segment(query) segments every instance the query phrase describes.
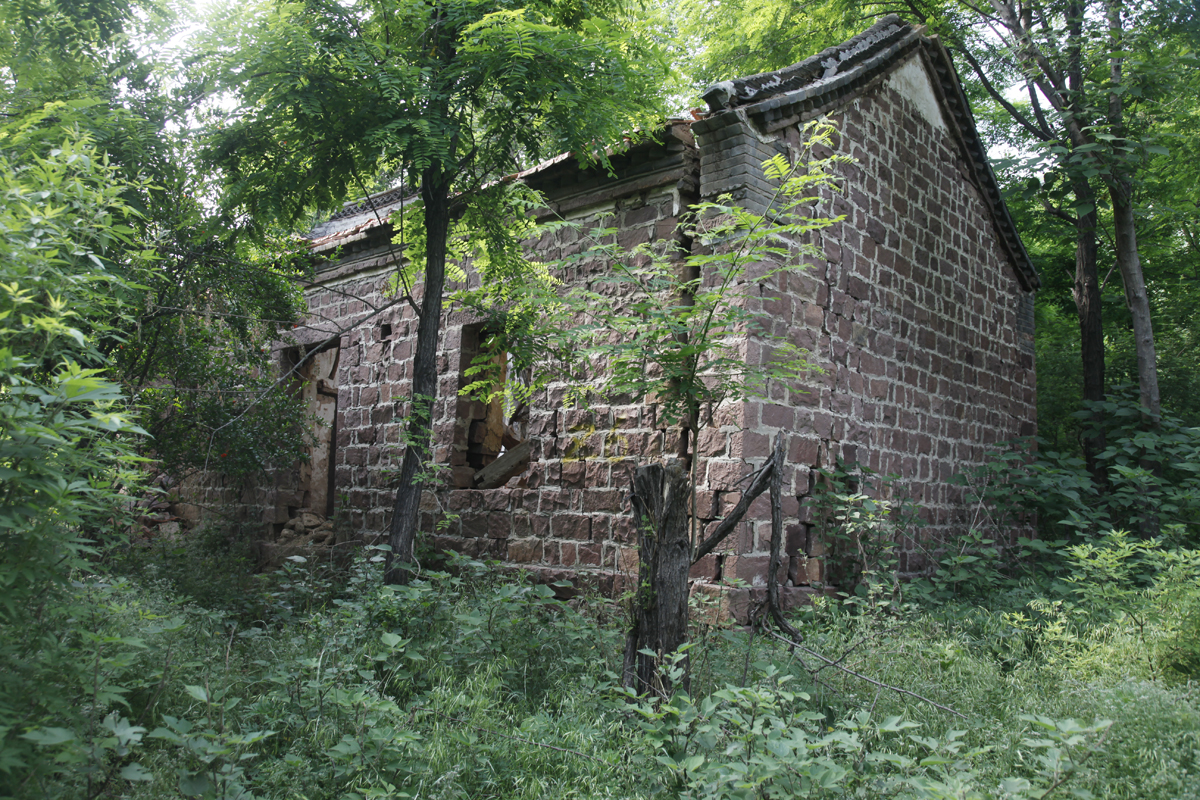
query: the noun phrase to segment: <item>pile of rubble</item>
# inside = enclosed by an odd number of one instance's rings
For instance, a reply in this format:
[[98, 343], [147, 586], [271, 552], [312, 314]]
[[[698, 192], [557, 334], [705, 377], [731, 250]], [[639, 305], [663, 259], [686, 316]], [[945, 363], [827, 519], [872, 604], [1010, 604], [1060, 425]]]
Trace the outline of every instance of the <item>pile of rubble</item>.
[[164, 473], [159, 473], [148, 483], [150, 489], [141, 496], [131, 502], [130, 506], [135, 524], [134, 535], [144, 540], [160, 537], [175, 537], [189, 526], [186, 519], [179, 513], [178, 503], [172, 501], [170, 491], [174, 484], [173, 480]]
[[278, 537], [278, 544], [291, 546], [322, 545], [330, 546], [336, 543], [336, 538], [333, 521], [308, 509], [301, 508], [284, 526]]
[[278, 569], [290, 556], [302, 556], [306, 558], [318, 557], [332, 553], [337, 540], [333, 521], [307, 508], [301, 508], [296, 511], [294, 516], [286, 523], [273, 542], [262, 542], [260, 546], [261, 569]]

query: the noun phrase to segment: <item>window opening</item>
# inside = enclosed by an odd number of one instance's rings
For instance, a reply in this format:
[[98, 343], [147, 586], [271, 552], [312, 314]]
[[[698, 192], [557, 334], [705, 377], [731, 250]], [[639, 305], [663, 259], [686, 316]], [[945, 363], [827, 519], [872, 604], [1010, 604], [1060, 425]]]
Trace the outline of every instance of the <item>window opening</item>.
[[529, 465], [532, 442], [528, 435], [528, 405], [520, 399], [527, 395], [520, 387], [528, 387], [530, 376], [513, 369], [513, 357], [504, 350], [488, 351], [489, 336], [482, 325], [470, 325], [463, 328], [461, 359], [460, 389], [464, 389], [487, 378], [494, 380], [501, 391], [493, 390], [488, 397], [471, 396], [472, 402], [460, 404], [467, 411], [458, 421], [455, 448], [459, 455], [455, 462], [463, 465], [456, 473], [456, 484], [463, 488], [495, 488], [526, 471]]

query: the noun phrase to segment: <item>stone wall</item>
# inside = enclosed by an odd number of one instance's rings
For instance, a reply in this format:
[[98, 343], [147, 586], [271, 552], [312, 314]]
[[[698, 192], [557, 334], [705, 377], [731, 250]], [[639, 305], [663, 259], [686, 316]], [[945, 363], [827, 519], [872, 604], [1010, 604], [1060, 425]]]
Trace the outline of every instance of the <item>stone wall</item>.
[[[903, 542], [899, 570], [910, 575], [926, 569], [930, 550], [962, 533], [969, 522], [962, 489], [950, 477], [982, 462], [989, 448], [1004, 440], [1035, 433], [1036, 417], [1031, 303], [997, 242], [989, 211], [967, 171], [951, 130], [942, 119], [916, 55], [906, 65], [831, 112], [840, 132], [837, 147], [854, 161], [839, 167], [845, 191], [823, 198], [830, 211], [846, 219], [821, 233], [816, 242], [825, 255], [801, 275], [785, 274], [764, 283], [758, 307], [775, 321], [775, 332], [810, 350], [823, 372], [801, 386], [775, 386], [769, 400], [747, 403], [737, 428], [702, 440], [702, 454], [715, 459], [744, 457], [759, 465], [768, 455], [769, 441], [779, 430], [788, 433], [791, 495], [803, 498], [812, 492], [815, 468], [832, 466], [840, 458], [898, 478], [894, 489], [920, 504], [925, 523], [921, 539]], [[725, 151], [753, 150], [757, 156], [771, 146], [744, 113], [728, 112], [695, 125], [702, 152], [709, 146], [707, 129], [711, 127]], [[824, 542], [818, 541], [806, 508], [787, 528], [792, 577], [797, 583], [819, 579]], [[755, 559], [754, 575], [764, 572], [769, 542], [769, 518], [763, 512], [739, 559]], [[775, 148], [785, 153], [800, 143], [802, 121], [776, 133]], [[714, 180], [714, 190], [730, 191], [734, 185]], [[746, 194], [763, 196], [760, 185], [750, 184]]]
[[[824, 255], [805, 269], [759, 280], [751, 309], [769, 315], [773, 332], [808, 350], [822, 371], [797, 385], [772, 385], [769, 398], [721, 408], [697, 437], [697, 524], [707, 529], [737, 502], [743, 479], [765, 460], [776, 433], [787, 439], [784, 510], [789, 583], [798, 587], [822, 580], [823, 549], [803, 502], [812, 492], [817, 470], [842, 460], [900, 476], [894, 488], [921, 504], [927, 525], [922, 536], [902, 542], [900, 571], [911, 574], [925, 569], [931, 549], [965, 530], [968, 510], [950, 476], [980, 463], [991, 444], [1036, 430], [1031, 305], [995, 236], [992, 217], [916, 56], [908, 63], [826, 110], [839, 125], [836, 148], [854, 159], [840, 168], [844, 191], [822, 198], [832, 213], [846, 218], [812, 240]], [[487, 410], [458, 393], [475, 348], [477, 319], [450, 307], [445, 317], [439, 346], [440, 394], [434, 409], [435, 459], [443, 468], [443, 488], [422, 498], [422, 525], [431, 544], [528, 568], [548, 580], [567, 578], [613, 593], [627, 586], [637, 563], [627, 495], [636, 464], [674, 453], [679, 440], [651, 403], [564, 409], [565, 384], [554, 384], [532, 402], [526, 432], [533, 442], [529, 467], [498, 489], [469, 489], [479, 459], [469, 440]], [[306, 291], [312, 317], [288, 348], [329, 347], [331, 333], [340, 329], [334, 459], [336, 504], [350, 532], [367, 539], [386, 533], [393, 501], [392, 477], [400, 462], [400, 421], [407, 415], [415, 318], [388, 290], [394, 256], [383, 229], [346, 238], [348, 249]], [[696, 197], [731, 192], [752, 207], [765, 207], [772, 192], [761, 177], [761, 160], [777, 152], [795, 157], [804, 119], [765, 132], [745, 111], [732, 108], [696, 122], [699, 158], [683, 125], [659, 149], [643, 148], [614, 180], [562, 165], [528, 178], [549, 190], [552, 207], [589, 225], [601, 220], [616, 227], [621, 245], [674, 241], [679, 216]], [[693, 577], [708, 583], [737, 578], [757, 587], [765, 582], [771, 516], [764, 496], [722, 548], [693, 567]], [[277, 537], [299, 494], [283, 475], [262, 509], [268, 535]], [[535, 245], [552, 257], [580, 251], [579, 232], [563, 227]], [[587, 263], [560, 277], [569, 284], [594, 280], [604, 267]], [[747, 340], [746, 358], [762, 358], [764, 342]]]

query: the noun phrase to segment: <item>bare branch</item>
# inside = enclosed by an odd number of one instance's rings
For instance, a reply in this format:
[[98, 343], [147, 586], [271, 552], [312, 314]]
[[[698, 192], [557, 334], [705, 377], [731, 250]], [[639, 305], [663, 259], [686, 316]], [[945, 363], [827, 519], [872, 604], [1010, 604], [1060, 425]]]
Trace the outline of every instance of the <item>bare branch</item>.
[[963, 719], [968, 717], [953, 709], [909, 690], [879, 681], [862, 674], [820, 654], [797, 641], [780, 635], [772, 631], [765, 630], [766, 635], [790, 646], [799, 648], [818, 660], [828, 665], [875, 686], [912, 697]]
[[965, 46], [958, 50], [969, 64], [987, 92], [993, 99], [1004, 108], [1015, 121], [1031, 135], [1040, 141], [1051, 141], [1055, 138], [1044, 123], [1040, 126], [1033, 123], [1002, 95], [992, 83], [978, 62]]
[[327, 337], [308, 349], [307, 353], [293, 366], [274, 381], [271, 386], [263, 390], [237, 415], [211, 430], [203, 470], [208, 471], [212, 445], [217, 433], [241, 420], [267, 396], [285, 384], [320, 351], [340, 340], [341, 336], [364, 322], [399, 304], [402, 300], [398, 299], [377, 308], [347, 324], [334, 329]]
[[[397, 256], [393, 248], [390, 236], [387, 243], [389, 255], [397, 266], [397, 275], [404, 290], [403, 297], [412, 309], [419, 319], [422, 313], [411, 294], [411, 289], [405, 277], [401, 264], [402, 258]], [[379, 212], [356, 170], [352, 175], [363, 194], [365, 199], [380, 226], [384, 224]], [[403, 197], [401, 203], [403, 208]]]
[[776, 468], [773, 458], [767, 462], [754, 476], [749, 488], [743, 493], [741, 498], [735, 507], [718, 525], [712, 534], [698, 546], [692, 558], [692, 564], [711, 552], [734, 528], [746, 513], [752, 501], [769, 488], [772, 473]]
[[1043, 209], [1047, 214], [1065, 221], [1073, 225], [1077, 224], [1077, 218], [1071, 215], [1049, 202], [1050, 201], [1042, 197], [1041, 204]]

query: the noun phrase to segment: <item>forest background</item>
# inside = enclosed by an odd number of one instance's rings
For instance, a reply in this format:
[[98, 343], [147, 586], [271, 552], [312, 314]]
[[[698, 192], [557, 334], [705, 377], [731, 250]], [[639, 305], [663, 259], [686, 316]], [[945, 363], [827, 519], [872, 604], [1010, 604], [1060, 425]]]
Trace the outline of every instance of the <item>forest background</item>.
[[[1195, 796], [1200, 759], [1200, 635], [1198, 311], [1200, 126], [1195, 9], [1188, 4], [1119, 2], [886, 4], [754, 2], [645, 4], [454, 2], [264, 3], [194, 10], [156, 2], [17, 0], [0, 7], [0, 376], [1, 583], [0, 797], [725, 796]], [[1011, 451], [971, 482], [981, 491], [979, 521], [968, 540], [938, 551], [940, 571], [904, 588], [889, 580], [889, 542], [910, 529], [913, 510], [874, 501], [863, 492], [882, 477], [832, 475], [820, 508], [828, 534], [866, 551], [857, 586], [803, 612], [804, 645], [781, 645], [771, 630], [734, 631], [694, 612], [687, 658], [661, 665], [679, 691], [656, 702], [629, 697], [614, 674], [622, 622], [604, 601], [561, 603], [553, 593], [463, 562], [400, 588], [382, 580], [387, 549], [336, 567], [295, 561], [278, 573], [255, 575], [243, 532], [232, 522], [150, 547], [130, 543], [136, 520], [162, 501], [148, 477], [205, 468], [244, 477], [300, 457], [300, 409], [269, 369], [270, 344], [303, 313], [297, 280], [310, 267], [292, 237], [348, 199], [404, 181], [422, 192], [428, 236], [415, 252], [430, 287], [456, 217], [477, 222], [473, 245], [498, 270], [517, 268], [512, 233], [492, 224], [513, 199], [488, 189], [492, 179], [567, 148], [603, 162], [605, 145], [692, 100], [707, 82], [785, 66], [858, 32], [889, 10], [940, 35], [953, 52], [1009, 201], [1044, 284], [1037, 301], [1040, 455]], [[1043, 538], [999, 549], [1009, 515], [1038, 511]]]

